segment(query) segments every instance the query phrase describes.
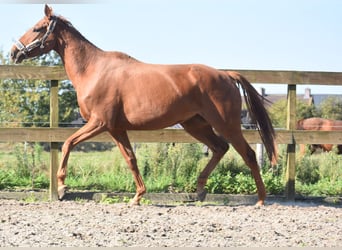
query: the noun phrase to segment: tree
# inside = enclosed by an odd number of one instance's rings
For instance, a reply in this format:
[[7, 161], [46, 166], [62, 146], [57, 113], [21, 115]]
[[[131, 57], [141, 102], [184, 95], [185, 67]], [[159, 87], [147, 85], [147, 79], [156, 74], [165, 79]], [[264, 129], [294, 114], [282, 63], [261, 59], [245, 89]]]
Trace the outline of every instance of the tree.
[[336, 120], [342, 120], [342, 98], [333, 97], [329, 97], [323, 101], [322, 102], [319, 107], [322, 116], [320, 117], [324, 118]]
[[[287, 99], [283, 99], [276, 102], [268, 109], [270, 117], [274, 126], [274, 127], [281, 128], [285, 128], [286, 126], [287, 112]], [[296, 113], [297, 120], [305, 118], [314, 117], [320, 116], [320, 111], [313, 105], [308, 105], [304, 102], [298, 99], [297, 98]]]
[[[37, 80], [30, 80], [22, 79], [18, 80], [8, 79], [0, 79], [0, 89], [2, 98], [0, 100], [0, 122], [5, 126], [14, 127], [23, 126], [28, 127], [35, 126], [40, 127], [49, 126], [50, 95], [49, 90], [50, 90], [49, 81]], [[76, 93], [70, 81], [61, 81], [59, 88], [59, 118], [61, 123], [71, 122], [73, 120], [77, 117], [77, 104]], [[61, 59], [56, 53], [52, 52], [35, 59], [23, 61], [23, 64], [39, 66], [43, 65], [48, 66], [62, 65]], [[0, 58], [2, 64], [10, 64], [10, 60], [1, 51]]]
[[314, 105], [309, 105], [304, 102], [300, 100], [297, 100], [296, 113], [297, 120], [304, 119], [312, 117], [321, 117], [321, 113], [319, 109]]

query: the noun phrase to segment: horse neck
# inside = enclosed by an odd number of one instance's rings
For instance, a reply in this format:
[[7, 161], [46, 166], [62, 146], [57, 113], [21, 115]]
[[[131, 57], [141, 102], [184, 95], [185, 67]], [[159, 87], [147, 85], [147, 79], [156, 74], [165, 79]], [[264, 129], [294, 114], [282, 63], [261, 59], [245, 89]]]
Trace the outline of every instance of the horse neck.
[[61, 57], [67, 74], [69, 78], [72, 82], [75, 88], [77, 88], [77, 84], [81, 81], [82, 78], [86, 77], [90, 67], [93, 64], [97, 57], [96, 55], [102, 51], [86, 39], [77, 31], [71, 27], [70, 28], [62, 31], [58, 37], [57, 44], [55, 50]]

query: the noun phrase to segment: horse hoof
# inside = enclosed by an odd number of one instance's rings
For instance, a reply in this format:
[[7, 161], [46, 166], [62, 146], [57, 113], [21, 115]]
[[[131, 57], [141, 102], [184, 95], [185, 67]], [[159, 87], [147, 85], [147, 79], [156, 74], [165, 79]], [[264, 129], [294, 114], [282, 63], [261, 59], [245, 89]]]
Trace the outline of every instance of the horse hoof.
[[257, 207], [261, 207], [265, 205], [264, 202], [264, 200], [260, 200], [254, 205]]
[[63, 185], [65, 186], [62, 186], [58, 187], [58, 199], [61, 200], [63, 199], [65, 195], [67, 190], [67, 186]]
[[201, 201], [201, 202], [205, 200], [207, 193], [207, 192], [208, 191], [204, 190], [200, 192], [197, 192], [197, 196], [199, 201]]
[[135, 199], [133, 199], [129, 202], [128, 206], [130, 207], [139, 206], [140, 204], [140, 202]]

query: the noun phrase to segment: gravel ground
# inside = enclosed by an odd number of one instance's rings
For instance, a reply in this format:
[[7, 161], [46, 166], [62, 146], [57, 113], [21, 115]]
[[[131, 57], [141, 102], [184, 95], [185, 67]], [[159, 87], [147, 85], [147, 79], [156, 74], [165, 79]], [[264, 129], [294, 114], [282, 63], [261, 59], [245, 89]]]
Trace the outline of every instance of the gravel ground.
[[293, 246], [320, 247], [342, 247], [342, 206], [330, 206], [308, 203], [274, 203], [262, 207], [248, 206], [199, 205], [190, 204], [169, 206], [165, 205], [143, 205], [131, 208], [126, 204], [103, 204], [92, 201], [37, 202], [29, 203], [13, 200], [0, 200], [0, 247], [14, 246], [21, 247], [81, 246], [85, 247], [108, 246], [130, 246], [159, 247], [163, 246], [176, 247], [190, 247], [195, 246], [210, 247], [256, 246], [267, 247]]

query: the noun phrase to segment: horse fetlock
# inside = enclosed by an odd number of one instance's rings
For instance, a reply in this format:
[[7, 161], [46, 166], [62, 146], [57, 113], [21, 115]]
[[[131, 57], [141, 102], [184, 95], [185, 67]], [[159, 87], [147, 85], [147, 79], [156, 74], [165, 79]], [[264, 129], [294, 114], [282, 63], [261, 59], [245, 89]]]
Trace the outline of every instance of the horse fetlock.
[[139, 206], [140, 205], [140, 201], [142, 196], [138, 194], [136, 194], [131, 200], [129, 203], [129, 207], [135, 206]]

